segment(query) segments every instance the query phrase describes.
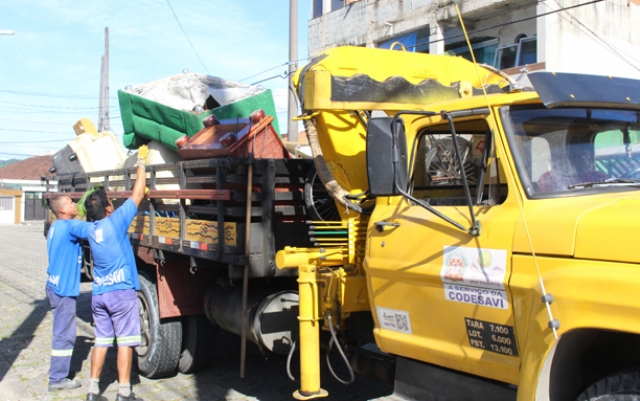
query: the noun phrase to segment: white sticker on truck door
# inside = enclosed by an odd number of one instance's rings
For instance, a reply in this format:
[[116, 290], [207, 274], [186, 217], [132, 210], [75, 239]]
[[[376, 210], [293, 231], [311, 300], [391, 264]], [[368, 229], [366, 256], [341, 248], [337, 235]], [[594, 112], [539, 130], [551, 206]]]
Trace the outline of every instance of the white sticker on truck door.
[[376, 307], [376, 310], [380, 327], [386, 329], [408, 334], [412, 334], [409, 316], [408, 312], [399, 310], [388, 309], [386, 308]]
[[504, 282], [506, 271], [507, 252], [503, 250], [463, 247], [449, 247], [444, 247], [443, 264], [441, 271], [441, 278], [444, 285], [445, 298], [450, 301], [465, 303], [501, 309], [508, 309], [508, 305]]

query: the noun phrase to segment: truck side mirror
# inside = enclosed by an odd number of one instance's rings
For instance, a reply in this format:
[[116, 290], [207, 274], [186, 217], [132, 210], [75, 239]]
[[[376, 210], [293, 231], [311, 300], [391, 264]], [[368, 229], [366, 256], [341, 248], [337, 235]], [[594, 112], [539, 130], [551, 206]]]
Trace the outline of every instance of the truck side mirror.
[[372, 196], [393, 196], [400, 195], [399, 188], [403, 191], [407, 188], [407, 155], [406, 136], [403, 119], [395, 119], [395, 138], [392, 125], [394, 119], [390, 117], [377, 117], [369, 119], [367, 127], [366, 146], [366, 156], [369, 191]]

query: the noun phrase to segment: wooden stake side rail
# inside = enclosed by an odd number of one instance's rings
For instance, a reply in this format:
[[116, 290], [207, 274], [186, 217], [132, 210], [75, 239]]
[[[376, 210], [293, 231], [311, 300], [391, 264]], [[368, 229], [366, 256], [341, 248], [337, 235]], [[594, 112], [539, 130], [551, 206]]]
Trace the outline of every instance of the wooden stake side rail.
[[[146, 196], [152, 199], [185, 199], [208, 200], [230, 200], [230, 190], [219, 190], [187, 189], [185, 190], [149, 190]], [[61, 194], [66, 195], [73, 199], [80, 199], [84, 194], [84, 192], [50, 192], [43, 194], [45, 198], [49, 199]], [[130, 197], [133, 191], [107, 191], [107, 196], [110, 198], [126, 198]]]
[[[229, 265], [229, 278], [242, 278], [242, 271], [234, 267], [249, 265], [249, 278], [295, 276], [295, 271], [279, 271], [275, 265], [275, 249], [285, 244], [296, 247], [308, 246], [305, 201], [304, 188], [313, 165], [312, 160], [298, 159], [253, 159], [251, 193], [247, 197], [248, 159], [223, 158], [179, 162], [174, 164], [147, 166], [147, 185], [150, 189], [147, 198], [139, 207], [145, 226], [130, 233], [130, 239], [133, 246], [149, 254], [153, 261], [164, 258], [162, 252], [169, 252], [180, 257], [188, 256]], [[121, 169], [100, 172], [71, 174], [41, 178], [47, 190], [44, 196], [48, 201], [56, 195], [66, 195], [78, 201], [91, 186], [101, 183], [106, 188], [108, 198], [123, 200], [131, 196], [133, 186], [137, 177], [133, 169]], [[249, 250], [245, 249], [244, 242], [232, 244], [228, 242], [231, 237], [245, 239], [247, 230], [251, 232]], [[241, 219], [246, 220], [248, 198], [250, 202], [250, 230]], [[235, 235], [229, 232], [230, 225], [235, 226]], [[221, 243], [211, 238], [224, 239]]]

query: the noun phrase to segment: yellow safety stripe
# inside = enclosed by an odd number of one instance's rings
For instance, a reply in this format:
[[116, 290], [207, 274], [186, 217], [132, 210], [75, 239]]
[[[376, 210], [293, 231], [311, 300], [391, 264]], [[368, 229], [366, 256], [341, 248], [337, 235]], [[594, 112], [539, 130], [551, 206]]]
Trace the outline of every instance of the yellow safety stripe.
[[114, 340], [114, 338], [113, 337], [107, 338], [100, 338], [96, 337], [95, 340], [95, 344], [113, 344]]
[[64, 357], [68, 356], [72, 356], [73, 351], [73, 347], [72, 349], [62, 350], [51, 349], [51, 356]]
[[135, 336], [117, 337], [117, 342], [118, 344], [125, 343], [137, 342], [141, 342], [141, 338], [140, 334]]

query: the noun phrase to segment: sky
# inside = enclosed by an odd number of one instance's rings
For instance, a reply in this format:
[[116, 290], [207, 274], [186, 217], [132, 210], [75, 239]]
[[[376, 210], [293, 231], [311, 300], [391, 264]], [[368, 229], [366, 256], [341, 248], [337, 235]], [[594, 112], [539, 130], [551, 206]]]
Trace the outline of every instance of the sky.
[[[289, 50], [289, 0], [283, 0], [60, 0], [3, 0], [0, 4], [0, 31], [11, 30], [15, 35], [0, 35], [0, 160], [19, 159], [58, 151], [75, 137], [73, 126], [80, 118], [87, 117], [97, 126], [98, 117], [101, 59], [105, 51], [105, 27], [109, 27], [109, 72], [111, 129], [120, 139], [123, 132], [116, 91], [130, 85], [135, 86], [180, 73], [185, 69], [248, 84], [285, 73]], [[278, 77], [259, 84], [273, 91], [281, 129], [286, 130], [287, 80]], [[298, 0], [299, 64], [305, 65], [307, 56], [307, 24], [310, 14], [310, 0]]]

